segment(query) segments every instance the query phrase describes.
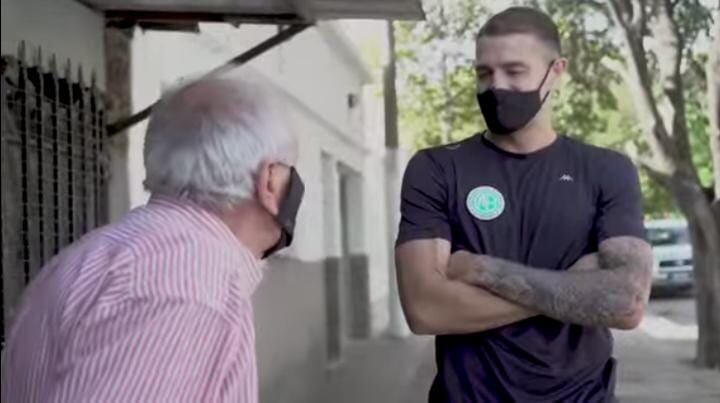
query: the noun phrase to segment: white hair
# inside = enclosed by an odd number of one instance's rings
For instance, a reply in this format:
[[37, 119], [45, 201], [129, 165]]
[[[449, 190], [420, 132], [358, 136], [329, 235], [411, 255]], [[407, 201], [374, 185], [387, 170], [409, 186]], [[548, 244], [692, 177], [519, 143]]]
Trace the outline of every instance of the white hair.
[[263, 160], [291, 165], [295, 163], [297, 145], [287, 126], [280, 107], [265, 89], [256, 84], [240, 79], [224, 77], [210, 77], [197, 80], [166, 93], [151, 114], [144, 145], [144, 160], [146, 172], [145, 186], [150, 192], [185, 198], [210, 207], [225, 208], [252, 197], [255, 189], [255, 178]]

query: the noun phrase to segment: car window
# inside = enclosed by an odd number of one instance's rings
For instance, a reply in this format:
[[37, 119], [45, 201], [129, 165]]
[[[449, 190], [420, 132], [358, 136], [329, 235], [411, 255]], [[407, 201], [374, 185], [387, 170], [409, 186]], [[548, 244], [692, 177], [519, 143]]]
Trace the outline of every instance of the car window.
[[657, 246], [684, 244], [690, 243], [689, 234], [687, 228], [651, 228], [646, 230], [647, 238], [651, 245]]

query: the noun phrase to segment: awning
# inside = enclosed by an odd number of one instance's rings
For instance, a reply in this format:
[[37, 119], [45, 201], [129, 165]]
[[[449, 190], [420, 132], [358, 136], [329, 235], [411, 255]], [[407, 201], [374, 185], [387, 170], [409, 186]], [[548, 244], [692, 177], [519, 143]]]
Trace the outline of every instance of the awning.
[[[347, 19], [417, 20], [425, 19], [420, 0], [201, 0], [77, 0], [93, 8], [104, 13], [107, 25], [118, 27], [131, 27], [136, 25], [149, 29], [178, 30], [189, 31], [196, 30], [200, 22], [224, 22], [234, 24], [274, 24], [284, 27], [277, 34], [213, 70], [208, 74], [236, 68], [297, 34], [320, 20]], [[108, 124], [108, 133], [112, 136], [145, 119], [150, 115], [154, 104], [130, 116]]]
[[118, 25], [138, 25], [147, 27], [185, 30], [195, 26], [200, 22], [225, 22], [237, 24], [244, 23], [269, 24], [286, 24], [313, 23], [320, 20], [347, 19], [419, 20], [424, 18], [420, 0], [201, 0], [79, 0], [83, 3], [104, 13], [109, 24]]

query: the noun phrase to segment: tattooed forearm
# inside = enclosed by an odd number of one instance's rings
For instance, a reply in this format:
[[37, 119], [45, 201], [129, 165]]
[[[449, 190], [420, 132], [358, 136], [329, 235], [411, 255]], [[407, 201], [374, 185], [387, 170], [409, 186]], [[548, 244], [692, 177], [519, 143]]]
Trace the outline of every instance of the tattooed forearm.
[[589, 260], [578, 262], [579, 266], [568, 271], [555, 271], [531, 268], [515, 263], [487, 256], [477, 256], [476, 267], [465, 274], [464, 280], [485, 288], [503, 297], [541, 312], [546, 315], [566, 322], [590, 326], [605, 326], [621, 328], [631, 328], [637, 326], [649, 296], [651, 275], [652, 255], [650, 247], [645, 241], [632, 237], [609, 238], [600, 245], [596, 271], [588, 267]]

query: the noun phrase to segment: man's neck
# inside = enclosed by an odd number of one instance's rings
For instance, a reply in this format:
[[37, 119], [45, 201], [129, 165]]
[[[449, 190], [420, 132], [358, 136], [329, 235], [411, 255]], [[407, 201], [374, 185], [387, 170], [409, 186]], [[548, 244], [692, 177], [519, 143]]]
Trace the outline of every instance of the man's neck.
[[487, 139], [503, 150], [513, 153], [520, 154], [529, 154], [542, 149], [552, 144], [558, 137], [556, 132], [551, 126], [541, 127], [531, 127], [529, 126], [507, 135], [501, 135], [493, 134], [488, 132]]
[[259, 259], [262, 258], [263, 253], [269, 246], [273, 244], [273, 239], [278, 239], [274, 231], [265, 229], [272, 227], [267, 218], [261, 215], [258, 208], [250, 202], [246, 202], [230, 210], [221, 212], [219, 215], [221, 219], [228, 227], [235, 237]]

